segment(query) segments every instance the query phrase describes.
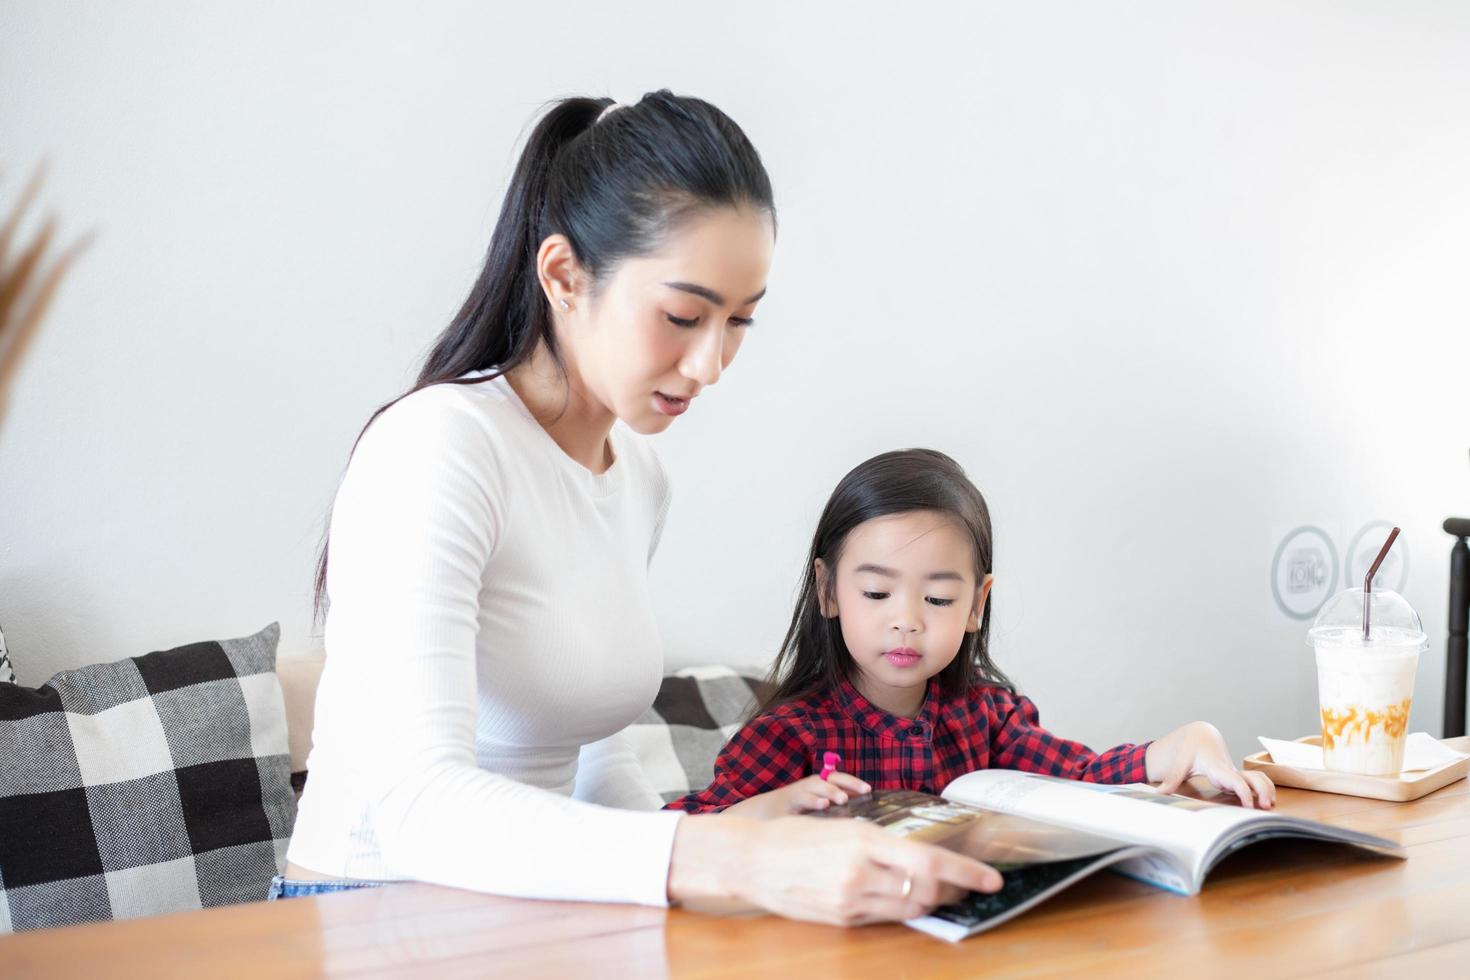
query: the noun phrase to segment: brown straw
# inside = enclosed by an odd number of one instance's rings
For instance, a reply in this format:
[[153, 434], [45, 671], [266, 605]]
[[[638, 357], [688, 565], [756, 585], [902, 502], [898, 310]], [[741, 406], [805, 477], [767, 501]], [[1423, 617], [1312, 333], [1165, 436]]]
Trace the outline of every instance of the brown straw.
[[1370, 637], [1370, 612], [1371, 602], [1370, 597], [1373, 578], [1401, 530], [1397, 527], [1393, 527], [1386, 541], [1365, 576], [1363, 588], [1363, 638], [1366, 642]]

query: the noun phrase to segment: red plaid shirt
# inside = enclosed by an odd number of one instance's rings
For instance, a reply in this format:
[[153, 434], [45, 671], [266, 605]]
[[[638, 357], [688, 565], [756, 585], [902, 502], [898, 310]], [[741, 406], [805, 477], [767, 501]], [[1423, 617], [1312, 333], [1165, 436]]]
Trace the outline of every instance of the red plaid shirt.
[[781, 787], [820, 770], [823, 751], [837, 751], [842, 757], [841, 769], [866, 781], [875, 789], [901, 789], [937, 793], [962, 774], [985, 768], [1005, 768], [1095, 782], [1121, 783], [1146, 781], [1145, 744], [1122, 744], [1099, 754], [1079, 743], [1062, 739], [1040, 727], [1037, 708], [1030, 699], [993, 686], [975, 687], [967, 697], [943, 698], [936, 677], [916, 718], [898, 718], [869, 703], [847, 680], [834, 692], [790, 702], [752, 720], [726, 744], [715, 763], [713, 781], [707, 789], [681, 797], [665, 807], [694, 813], [715, 812], [749, 797]]

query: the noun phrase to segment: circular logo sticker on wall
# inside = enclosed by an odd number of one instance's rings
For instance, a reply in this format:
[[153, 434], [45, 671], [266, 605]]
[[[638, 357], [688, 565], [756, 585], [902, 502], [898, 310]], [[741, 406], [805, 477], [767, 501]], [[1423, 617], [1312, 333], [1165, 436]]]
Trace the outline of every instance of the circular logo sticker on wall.
[[1288, 533], [1276, 550], [1272, 564], [1272, 594], [1279, 608], [1289, 617], [1302, 620], [1312, 619], [1335, 589], [1339, 570], [1336, 550], [1326, 532], [1314, 526], [1302, 526]]

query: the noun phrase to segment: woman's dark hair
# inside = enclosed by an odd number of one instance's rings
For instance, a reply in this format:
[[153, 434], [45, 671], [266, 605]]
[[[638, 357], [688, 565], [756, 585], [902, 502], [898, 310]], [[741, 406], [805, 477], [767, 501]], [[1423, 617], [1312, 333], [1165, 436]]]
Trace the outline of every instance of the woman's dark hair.
[[[875, 518], [916, 511], [940, 511], [952, 517], [972, 539], [977, 585], [993, 567], [993, 537], [988, 508], [981, 494], [953, 459], [935, 450], [911, 449], [881, 454], [858, 465], [841, 480], [823, 510], [806, 563], [792, 620], [766, 683], [774, 689], [755, 710], [755, 715], [819, 692], [834, 690], [843, 679], [851, 679], [856, 667], [842, 636], [839, 620], [822, 615], [819, 588], [830, 602], [834, 598], [836, 570], [849, 534], [860, 525]], [[991, 602], [986, 602], [977, 632], [967, 633], [957, 657], [938, 676], [945, 695], [961, 695], [982, 684], [1014, 689], [1011, 681], [993, 664], [988, 647]], [[821, 584], [815, 570], [819, 558], [829, 572]]]
[[[483, 266], [463, 306], [434, 343], [412, 388], [374, 411], [363, 431], [385, 410], [410, 393], [441, 383], [477, 384], [492, 379], [527, 361], [541, 343], [562, 367], [550, 309], [537, 277], [536, 260], [541, 243], [552, 234], [564, 234], [594, 293], [621, 261], [651, 253], [688, 218], [720, 207], [753, 208], [776, 218], [771, 184], [758, 153], [737, 124], [709, 102], [660, 90], [604, 114], [613, 103], [611, 99], [574, 97], [552, 103], [535, 126], [522, 151], [504, 199]], [[324, 603], [329, 542], [324, 539], [315, 580], [315, 611], [320, 616]], [[488, 370], [492, 373], [464, 379], [466, 373]]]

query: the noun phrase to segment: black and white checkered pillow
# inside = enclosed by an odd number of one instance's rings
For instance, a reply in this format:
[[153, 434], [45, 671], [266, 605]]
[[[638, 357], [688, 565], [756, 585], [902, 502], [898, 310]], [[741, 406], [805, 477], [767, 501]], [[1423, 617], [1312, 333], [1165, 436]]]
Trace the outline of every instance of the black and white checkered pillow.
[[0, 932], [87, 921], [140, 916], [261, 899], [282, 863], [295, 814], [282, 697], [274, 669], [279, 627], [274, 624], [248, 638], [196, 644], [111, 663], [63, 671], [38, 689], [0, 684]]
[[667, 803], [693, 790], [704, 789], [712, 779], [714, 761], [719, 751], [748, 718], [758, 698], [765, 696], [768, 688], [759, 677], [743, 674], [728, 666], [717, 665], [686, 668], [664, 677], [654, 705], [626, 730], [633, 749], [653, 787]]

